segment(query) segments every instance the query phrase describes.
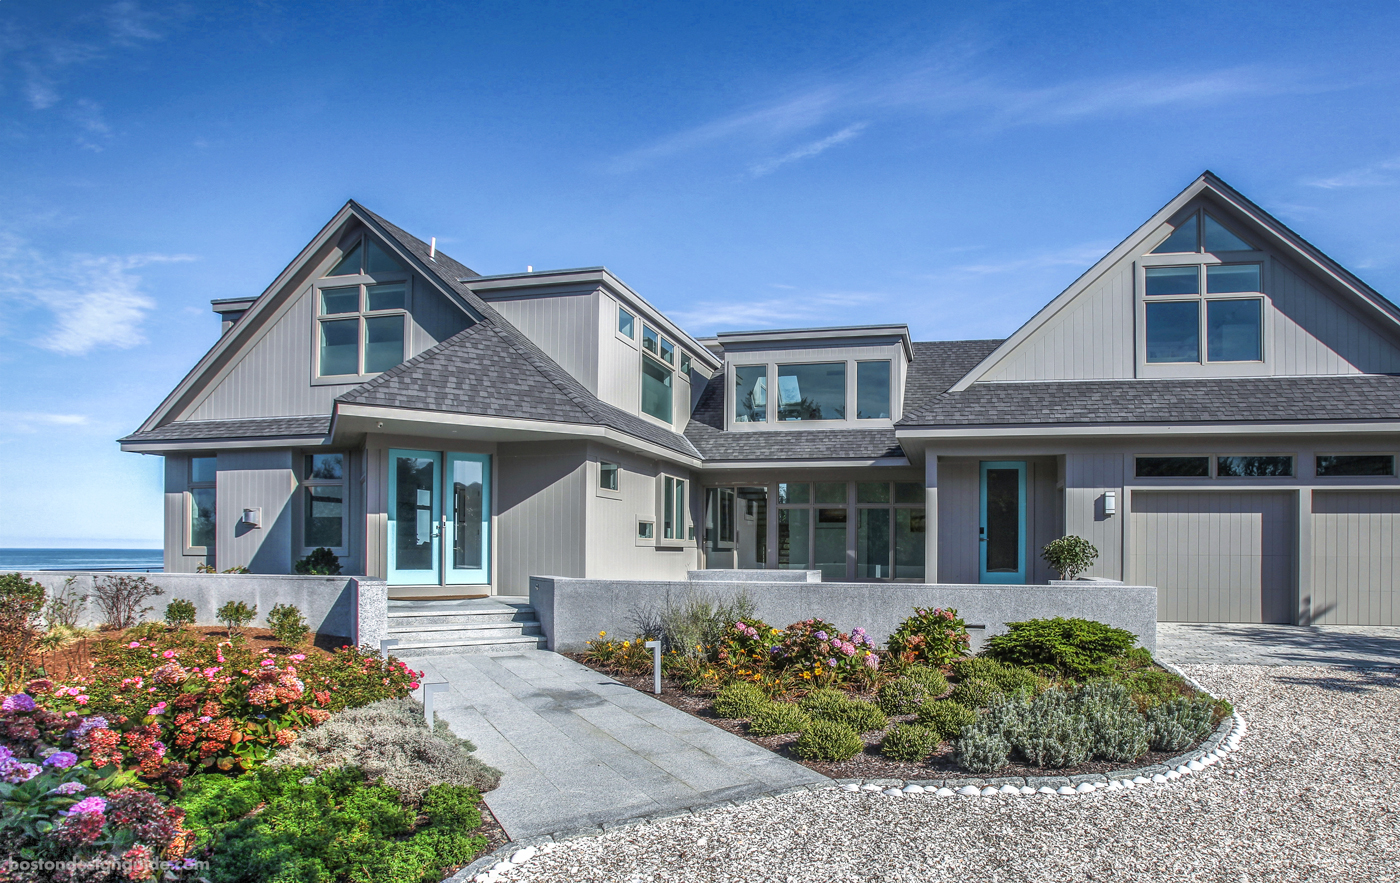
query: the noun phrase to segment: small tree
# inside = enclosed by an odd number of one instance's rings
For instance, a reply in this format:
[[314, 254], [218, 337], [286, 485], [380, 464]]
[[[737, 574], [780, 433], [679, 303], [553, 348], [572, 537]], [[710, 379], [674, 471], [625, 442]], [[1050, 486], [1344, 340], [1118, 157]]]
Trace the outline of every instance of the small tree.
[[75, 628], [88, 600], [88, 595], [78, 593], [77, 588], [78, 577], [70, 576], [64, 579], [63, 587], [50, 595], [44, 610], [44, 620], [49, 627], [60, 626], [70, 629]]
[[3, 680], [3, 689], [7, 694], [25, 682], [29, 670], [30, 654], [40, 634], [41, 618], [45, 600], [44, 586], [17, 573], [0, 575], [0, 676]]
[[297, 574], [308, 575], [339, 575], [341, 571], [341, 566], [336, 555], [328, 547], [318, 547], [305, 557], [295, 562], [294, 569]]
[[1091, 567], [1099, 554], [1097, 549], [1083, 537], [1068, 535], [1055, 540], [1043, 547], [1041, 556], [1051, 568], [1059, 572], [1063, 580], [1075, 580], [1078, 575]]
[[226, 626], [230, 637], [236, 636], [255, 619], [257, 612], [256, 606], [251, 607], [243, 601], [228, 601], [217, 610], [216, 615], [219, 621]]
[[308, 624], [299, 609], [293, 605], [277, 604], [267, 614], [268, 625], [282, 645], [293, 649], [305, 640], [310, 630]]
[[148, 598], [163, 595], [165, 591], [152, 583], [145, 576], [113, 575], [97, 579], [93, 588], [96, 602], [104, 617], [104, 625], [112, 629], [121, 630], [135, 626], [153, 607], [141, 606]]
[[194, 603], [186, 599], [176, 598], [166, 606], [164, 617], [165, 621], [172, 628], [181, 629], [195, 622], [197, 612]]

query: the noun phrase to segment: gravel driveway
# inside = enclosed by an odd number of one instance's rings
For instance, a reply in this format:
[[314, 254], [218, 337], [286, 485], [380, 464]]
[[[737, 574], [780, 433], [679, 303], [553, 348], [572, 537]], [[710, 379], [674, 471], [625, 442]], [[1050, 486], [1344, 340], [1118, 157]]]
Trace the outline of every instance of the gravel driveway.
[[1212, 691], [1235, 702], [1250, 726], [1241, 748], [1215, 767], [1165, 786], [1073, 797], [985, 798], [885, 797], [829, 790], [778, 797], [551, 846], [499, 879], [513, 881], [920, 881], [1259, 881], [1400, 881], [1400, 671], [1190, 664], [1182, 668]]

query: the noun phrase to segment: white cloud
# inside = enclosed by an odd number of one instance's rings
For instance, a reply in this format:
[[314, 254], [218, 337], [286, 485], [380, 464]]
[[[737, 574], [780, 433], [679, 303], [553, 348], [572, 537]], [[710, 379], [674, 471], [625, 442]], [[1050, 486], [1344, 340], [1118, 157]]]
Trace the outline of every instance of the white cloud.
[[1087, 243], [1057, 250], [1034, 253], [1029, 256], [954, 265], [939, 270], [931, 279], [945, 279], [952, 277], [972, 278], [1008, 274], [1030, 275], [1041, 271], [1064, 267], [1075, 267], [1085, 271], [1112, 249], [1112, 245], [1107, 243]]
[[816, 156], [834, 146], [857, 137], [866, 127], [866, 123], [862, 122], [848, 126], [832, 135], [798, 148], [774, 159], [752, 165], [749, 173], [754, 177], [760, 177], [770, 173], [782, 166], [795, 161]]
[[[680, 324], [702, 335], [723, 331], [750, 330], [768, 328], [788, 328], [819, 325], [851, 325], [851, 310], [863, 305], [867, 306], [886, 301], [887, 295], [873, 292], [821, 292], [780, 298], [737, 301], [706, 301], [695, 303], [688, 308], [667, 311]], [[794, 286], [777, 286], [790, 289]]]
[[37, 307], [45, 309], [53, 316], [50, 328], [31, 338], [35, 346], [65, 355], [82, 355], [96, 348], [110, 347], [126, 349], [146, 342], [141, 326], [155, 302], [141, 290], [142, 278], [133, 271], [147, 265], [196, 259], [188, 255], [145, 254], [122, 256], [67, 255], [49, 259], [14, 236], [0, 235], [0, 299], [17, 313]]
[[0, 432], [19, 432], [28, 433], [37, 431], [42, 428], [83, 426], [89, 422], [85, 415], [75, 414], [62, 414], [35, 412], [0, 411]]
[[1324, 189], [1355, 188], [1393, 186], [1400, 182], [1400, 156], [1344, 172], [1330, 177], [1306, 181], [1307, 185]]

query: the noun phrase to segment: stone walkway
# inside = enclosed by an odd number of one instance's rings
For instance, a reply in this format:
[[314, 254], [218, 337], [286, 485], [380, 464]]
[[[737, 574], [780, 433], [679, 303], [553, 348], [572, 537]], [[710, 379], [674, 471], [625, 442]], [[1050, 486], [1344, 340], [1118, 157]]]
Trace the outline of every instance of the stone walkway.
[[1306, 626], [1239, 624], [1195, 624], [1159, 622], [1157, 628], [1157, 657], [1174, 664], [1279, 665], [1376, 667], [1400, 666], [1400, 627]]
[[425, 671], [424, 683], [447, 681], [451, 688], [434, 696], [436, 712], [460, 735], [476, 743], [479, 758], [503, 771], [501, 785], [484, 799], [513, 841], [549, 834], [580, 833], [613, 827], [642, 818], [685, 812], [831, 782], [823, 776], [554, 653], [535, 650], [510, 655], [454, 655], [404, 659], [413, 669]]

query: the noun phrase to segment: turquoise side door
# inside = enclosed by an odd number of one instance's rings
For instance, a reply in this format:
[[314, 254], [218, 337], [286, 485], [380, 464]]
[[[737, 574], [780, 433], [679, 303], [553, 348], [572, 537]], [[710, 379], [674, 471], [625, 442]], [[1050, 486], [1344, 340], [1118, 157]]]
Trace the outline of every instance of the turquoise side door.
[[449, 542], [446, 547], [445, 584], [486, 584], [490, 582], [490, 550], [491, 470], [490, 455], [447, 453], [444, 479], [447, 510], [445, 520]]
[[980, 465], [980, 482], [979, 575], [981, 583], [1020, 584], [1026, 583], [1026, 465], [1024, 461], [983, 461]]
[[441, 487], [442, 455], [437, 452], [391, 449], [389, 453], [388, 502], [388, 583], [392, 585], [440, 585], [442, 560]]

